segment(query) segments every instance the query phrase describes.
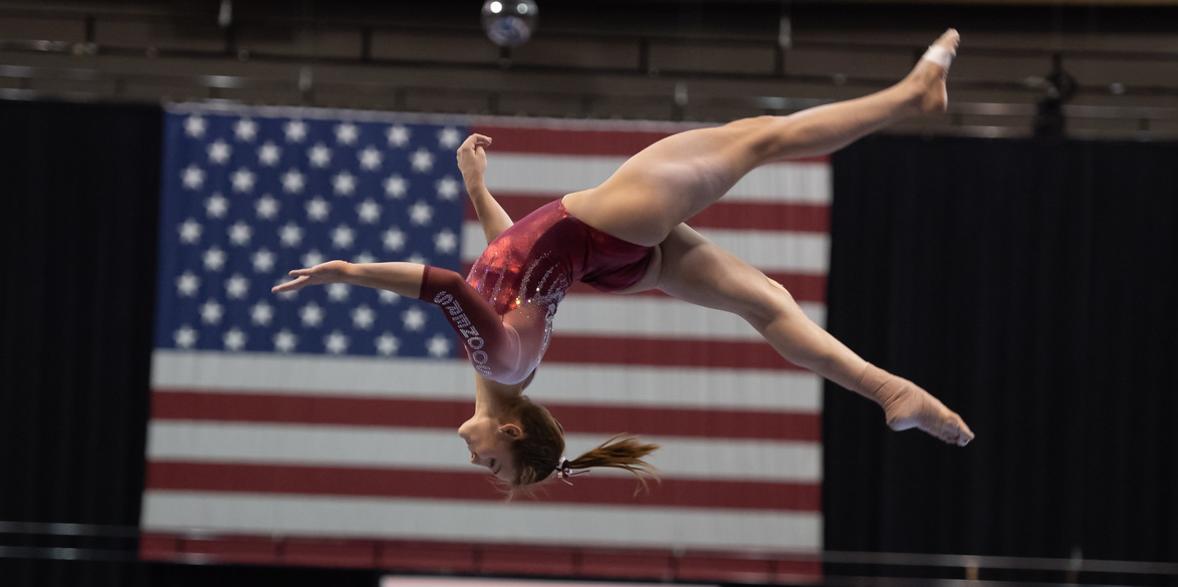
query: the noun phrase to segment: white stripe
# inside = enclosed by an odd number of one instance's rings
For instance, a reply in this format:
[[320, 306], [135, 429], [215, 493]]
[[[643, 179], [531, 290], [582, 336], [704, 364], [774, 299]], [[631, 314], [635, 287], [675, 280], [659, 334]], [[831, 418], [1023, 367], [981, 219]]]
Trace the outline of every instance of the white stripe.
[[[607, 295], [571, 295], [561, 303], [555, 319], [554, 331], [561, 334], [673, 339], [703, 339], [760, 342], [765, 341], [748, 323], [734, 314], [707, 308], [674, 299], [639, 296]], [[825, 319], [825, 305], [818, 303], [800, 303], [803, 313], [816, 323], [823, 324]]]
[[720, 550], [767, 549], [815, 552], [821, 548], [821, 513], [813, 512], [718, 511], [687, 508], [580, 506], [523, 501], [504, 503], [338, 497], [229, 494], [171, 491], [146, 491], [144, 497], [142, 524], [147, 531], [175, 531], [196, 530], [285, 535], [430, 539], [451, 541], [534, 542], [568, 545], [713, 549]]
[[[735, 255], [756, 268], [768, 272], [788, 272], [819, 275], [826, 274], [828, 269], [829, 247], [829, 238], [826, 234], [780, 231], [737, 230], [719, 229], [700, 229], [700, 233], [720, 247]], [[478, 221], [463, 222], [461, 261], [469, 263], [477, 260], [486, 247], [486, 239]]]
[[[489, 153], [486, 183], [490, 192], [533, 193], [561, 195], [594, 187], [609, 178], [628, 158], [620, 156], [554, 155], [521, 154], [497, 152], [492, 148]], [[723, 197], [727, 201], [750, 201], [784, 203], [827, 204], [831, 203], [831, 178], [830, 165], [825, 163], [783, 162], [761, 166], [745, 176]]]
[[[474, 386], [471, 366], [464, 360], [389, 359], [366, 357], [329, 357], [318, 355], [284, 355], [157, 350], [153, 353], [152, 386], [156, 388], [234, 393], [259, 392], [303, 396], [355, 396], [451, 400], [472, 398]], [[772, 410], [814, 413], [821, 410], [821, 379], [807, 372], [683, 367], [645, 367], [544, 363], [528, 391], [536, 400], [554, 404], [567, 403], [624, 406]]]
[[[469, 464], [469, 450], [454, 430], [412, 428], [175, 421], [153, 421], [149, 426], [148, 457], [154, 460], [404, 468], [470, 472], [486, 469]], [[644, 436], [642, 440], [660, 444], [661, 448], [650, 459], [664, 477], [795, 482], [818, 482], [821, 477], [821, 450], [819, 444], [811, 442]], [[568, 454], [581, 454], [606, 440], [600, 435], [569, 434], [566, 438]], [[600, 470], [603, 475], [629, 475], [623, 471]]]

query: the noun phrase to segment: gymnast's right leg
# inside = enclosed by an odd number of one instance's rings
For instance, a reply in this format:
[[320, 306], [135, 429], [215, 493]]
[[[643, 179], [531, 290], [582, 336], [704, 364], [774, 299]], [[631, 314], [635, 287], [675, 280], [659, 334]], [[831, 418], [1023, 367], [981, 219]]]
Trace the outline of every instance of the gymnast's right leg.
[[771, 161], [828, 154], [864, 136], [900, 120], [926, 112], [943, 110], [947, 104], [945, 81], [950, 57], [955, 54], [959, 36], [952, 28], [941, 36], [905, 79], [888, 88], [861, 98], [825, 105], [784, 116], [765, 116], [740, 120], [718, 127], [689, 130], [664, 138], [629, 159], [601, 186], [566, 196], [563, 203], [571, 214], [589, 225], [624, 240], [648, 246], [658, 245], [677, 226], [723, 196], [738, 180], [758, 166]]

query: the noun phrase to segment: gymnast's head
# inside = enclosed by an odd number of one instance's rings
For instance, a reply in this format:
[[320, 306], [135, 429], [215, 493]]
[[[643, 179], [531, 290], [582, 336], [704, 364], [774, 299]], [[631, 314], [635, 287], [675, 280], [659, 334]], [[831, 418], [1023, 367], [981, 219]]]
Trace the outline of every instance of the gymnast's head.
[[509, 496], [526, 492], [546, 481], [571, 477], [596, 466], [624, 469], [637, 477], [640, 489], [647, 487], [647, 481], [656, 478], [654, 468], [642, 458], [657, 449], [659, 445], [644, 443], [631, 435], [617, 435], [575, 459], [565, 454], [564, 429], [548, 410], [522, 393], [535, 375], [534, 371], [524, 382], [508, 385], [477, 376], [476, 413], [459, 427], [458, 433], [467, 443], [472, 463], [487, 468], [498, 480]]

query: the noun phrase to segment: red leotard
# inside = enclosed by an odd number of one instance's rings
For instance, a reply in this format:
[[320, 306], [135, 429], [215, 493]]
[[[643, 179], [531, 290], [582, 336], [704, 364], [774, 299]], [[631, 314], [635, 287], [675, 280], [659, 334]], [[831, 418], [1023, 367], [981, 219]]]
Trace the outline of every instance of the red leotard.
[[454, 271], [426, 266], [419, 298], [440, 306], [452, 326], [462, 339], [475, 369], [482, 375], [505, 384], [516, 383], [526, 378], [539, 363], [548, 345], [557, 306], [573, 282], [580, 280], [606, 292], [620, 290], [635, 284], [644, 276], [652, 257], [653, 248], [630, 243], [589, 226], [569, 213], [558, 199], [539, 208], [504, 231], [490, 243], [473, 266], [465, 281]]

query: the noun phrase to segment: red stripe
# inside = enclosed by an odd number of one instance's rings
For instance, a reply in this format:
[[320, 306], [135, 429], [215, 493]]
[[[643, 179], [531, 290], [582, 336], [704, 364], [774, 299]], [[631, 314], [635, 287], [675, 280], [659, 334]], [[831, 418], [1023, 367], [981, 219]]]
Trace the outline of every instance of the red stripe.
[[[798, 302], [825, 302], [827, 279], [826, 275], [803, 274], [780, 272], [765, 272], [766, 276], [782, 284]], [[578, 282], [568, 292], [573, 295], [619, 295], [604, 292], [584, 283]], [[650, 296], [670, 298], [671, 296], [659, 290], [652, 289], [635, 294], [624, 294], [631, 295]], [[465, 262], [462, 267], [462, 275], [468, 275], [473, 264]]]
[[[146, 488], [155, 490], [199, 491], [300, 495], [355, 496], [490, 501], [501, 501], [505, 498], [485, 472], [453, 472], [418, 469], [328, 467], [152, 461], [148, 463]], [[634, 496], [636, 485], [634, 479], [591, 475], [578, 478], [575, 488], [558, 483], [546, 483], [538, 499], [545, 503], [563, 503], [590, 506], [651, 506], [817, 512], [821, 510], [820, 484], [678, 479], [665, 479], [645, 493]]]
[[[763, 230], [829, 233], [829, 206], [824, 204], [780, 203], [767, 202], [722, 201], [712, 205], [686, 222], [692, 226], [698, 228]], [[494, 197], [512, 219], [521, 219], [536, 209], [561, 195], [557, 194], [548, 195], [497, 193]], [[478, 220], [473, 207], [468, 204], [465, 208], [465, 219]]]
[[[493, 139], [491, 151], [556, 155], [614, 156], [630, 156], [659, 140], [676, 133], [670, 132], [596, 130], [589, 129], [498, 126], [480, 126], [472, 127], [472, 132], [488, 135]], [[829, 157], [814, 157], [789, 160], [795, 163], [829, 164]]]
[[779, 355], [766, 343], [758, 341], [681, 340], [671, 339], [647, 339], [632, 337], [564, 336], [554, 335], [550, 347], [544, 357], [544, 361], [581, 364], [591, 364], [700, 367], [715, 368], [805, 370], [788, 362]]
[[[157, 420], [184, 420], [286, 423], [421, 428], [452, 428], [468, 418], [472, 409], [471, 401], [459, 401], [342, 397], [247, 393], [206, 393], [182, 390], [167, 390], [152, 396], [152, 419]], [[681, 408], [628, 407], [568, 404], [549, 404], [549, 408], [568, 432], [607, 434], [626, 432], [641, 435], [722, 438], [740, 438], [785, 441], [821, 442], [820, 415], [816, 413], [801, 413]]]
[[748, 553], [544, 545], [526, 544], [480, 544], [476, 543], [318, 537], [288, 537], [221, 533], [192, 535], [146, 532], [141, 537], [141, 557], [146, 560], [217, 563], [240, 562], [299, 565], [303, 564], [377, 568], [390, 572], [444, 572], [474, 574], [495, 572], [526, 574], [538, 570], [533, 561], [545, 561], [544, 569], [560, 564], [560, 575], [581, 579], [627, 578], [661, 580], [748, 581], [751, 571], [765, 581], [794, 583], [819, 580], [823, 572], [819, 557], [790, 553]]
[[[396, 398], [301, 396], [274, 394], [236, 394], [178, 390], [164, 390], [152, 396], [152, 419], [157, 420], [187, 420], [241, 422], [279, 422], [293, 424], [335, 424], [339, 426], [370, 426], [404, 428], [449, 428], [457, 426], [470, 416], [471, 402], [419, 400]], [[569, 433], [615, 434], [622, 430], [631, 434], [720, 438], [757, 438], [778, 441], [821, 442], [821, 415], [780, 412], [677, 408], [613, 407], [609, 405], [556, 404], [547, 406]]]

